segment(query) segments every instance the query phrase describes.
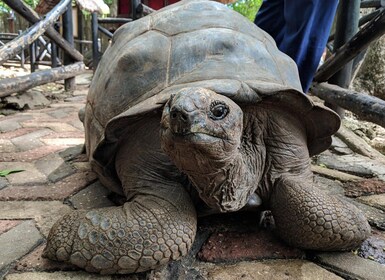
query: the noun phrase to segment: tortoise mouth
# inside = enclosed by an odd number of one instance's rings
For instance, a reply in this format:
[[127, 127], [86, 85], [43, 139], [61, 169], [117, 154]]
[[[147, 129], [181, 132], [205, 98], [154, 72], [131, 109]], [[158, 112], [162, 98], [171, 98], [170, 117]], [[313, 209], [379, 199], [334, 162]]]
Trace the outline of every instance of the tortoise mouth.
[[182, 133], [174, 132], [170, 131], [171, 136], [173, 141], [179, 143], [199, 143], [204, 144], [227, 140], [219, 136], [211, 134], [212, 133], [202, 132], [195, 132], [189, 131]]

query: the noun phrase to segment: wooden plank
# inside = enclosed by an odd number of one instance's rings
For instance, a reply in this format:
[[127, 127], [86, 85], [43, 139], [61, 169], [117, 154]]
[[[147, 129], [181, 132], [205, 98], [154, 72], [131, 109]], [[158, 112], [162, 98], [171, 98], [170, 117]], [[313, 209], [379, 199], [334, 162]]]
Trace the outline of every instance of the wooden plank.
[[[46, 30], [45, 35], [53, 41], [76, 61], [83, 61], [83, 55], [75, 49], [57, 32], [53, 26], [49, 26]], [[39, 15], [29, 6], [20, 0], [3, 0], [7, 5], [24, 18], [31, 23], [34, 24], [40, 21]]]
[[31, 74], [14, 78], [4, 79], [0, 80], [0, 97], [5, 97], [10, 95], [13, 93], [23, 91], [47, 83], [65, 79], [76, 76], [85, 72], [85, 66], [83, 62], [79, 62], [66, 66], [35, 72]]

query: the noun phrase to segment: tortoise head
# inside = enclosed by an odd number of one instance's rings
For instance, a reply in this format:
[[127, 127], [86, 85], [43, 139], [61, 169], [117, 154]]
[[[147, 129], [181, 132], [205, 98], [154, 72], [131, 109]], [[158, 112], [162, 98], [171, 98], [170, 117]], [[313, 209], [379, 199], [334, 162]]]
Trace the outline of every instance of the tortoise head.
[[162, 148], [169, 156], [180, 170], [188, 174], [189, 172], [206, 174], [214, 172], [214, 170], [226, 165], [240, 146], [243, 122], [243, 114], [241, 108], [232, 100], [224, 96], [207, 89], [201, 88], [185, 88], [170, 97], [164, 108], [161, 123], [161, 142]]
[[232, 100], [213, 91], [203, 88], [186, 88], [181, 90], [176, 94], [170, 97], [164, 108], [161, 123], [160, 135], [162, 148], [168, 155], [181, 172], [186, 173], [201, 197], [211, 208], [224, 212], [237, 210], [246, 203], [250, 190], [245, 190], [236, 183], [230, 171], [239, 158], [243, 127], [243, 113], [241, 108]]

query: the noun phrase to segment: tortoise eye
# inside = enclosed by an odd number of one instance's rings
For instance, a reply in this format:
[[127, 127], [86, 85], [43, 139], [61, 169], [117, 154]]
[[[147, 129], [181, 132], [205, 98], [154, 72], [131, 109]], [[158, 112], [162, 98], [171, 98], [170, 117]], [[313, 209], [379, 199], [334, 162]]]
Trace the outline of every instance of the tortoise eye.
[[210, 118], [214, 120], [220, 120], [226, 117], [229, 111], [229, 107], [225, 104], [223, 102], [217, 101], [215, 102], [213, 102], [210, 107]]

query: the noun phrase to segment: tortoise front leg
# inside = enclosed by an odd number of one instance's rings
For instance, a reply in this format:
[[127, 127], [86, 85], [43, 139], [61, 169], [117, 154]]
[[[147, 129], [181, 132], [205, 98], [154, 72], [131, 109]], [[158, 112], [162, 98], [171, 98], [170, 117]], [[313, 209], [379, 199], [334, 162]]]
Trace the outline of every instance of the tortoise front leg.
[[66, 261], [92, 272], [98, 272], [103, 274], [122, 273], [132, 273], [153, 269], [170, 261], [175, 260], [187, 254], [194, 240], [196, 231], [196, 214], [191, 201], [184, 189], [177, 187], [169, 191], [174, 201], [171, 202], [164, 198], [153, 195], [137, 195], [122, 206], [105, 208], [88, 211], [76, 211], [65, 216], [55, 224], [50, 233], [44, 253], [45, 257], [55, 260]]
[[275, 185], [270, 198], [270, 205], [279, 237], [291, 245], [306, 249], [323, 250], [327, 251], [340, 250], [347, 250], [355, 248], [370, 234], [370, 228], [363, 214], [354, 206], [335, 197], [331, 197], [316, 187], [308, 180], [301, 180], [294, 177], [286, 177], [278, 180]]

